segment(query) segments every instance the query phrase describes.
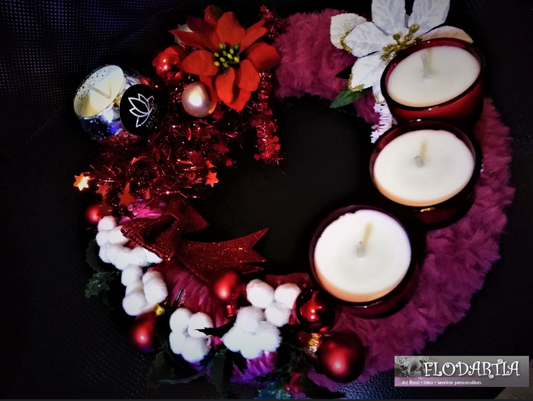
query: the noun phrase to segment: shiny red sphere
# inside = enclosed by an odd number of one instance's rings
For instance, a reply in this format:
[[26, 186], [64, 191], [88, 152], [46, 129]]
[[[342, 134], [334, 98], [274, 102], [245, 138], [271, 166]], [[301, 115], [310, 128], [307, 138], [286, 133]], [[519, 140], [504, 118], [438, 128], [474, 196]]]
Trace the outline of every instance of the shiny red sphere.
[[159, 343], [155, 335], [155, 330], [154, 326], [157, 316], [156, 312], [150, 311], [151, 312], [146, 312], [140, 315], [135, 319], [130, 331], [130, 340], [133, 346], [139, 351], [149, 353], [157, 349]]
[[365, 361], [365, 353], [364, 348], [358, 338], [353, 335], [338, 333], [332, 333], [330, 336], [323, 338], [317, 352], [317, 370], [322, 373], [335, 382], [346, 383], [353, 381], [360, 375], [363, 370]]
[[335, 317], [335, 311], [336, 305], [332, 298], [321, 291], [313, 289], [308, 289], [301, 292], [296, 300], [293, 310], [292, 322], [300, 326], [305, 330], [322, 333], [327, 332], [332, 325]]
[[243, 280], [243, 275], [239, 271], [232, 269], [227, 269], [220, 272], [215, 278], [211, 284], [211, 291], [216, 298], [225, 304], [232, 305], [236, 305], [239, 299], [243, 295], [246, 286]]
[[97, 224], [101, 219], [99, 212], [102, 203], [98, 202], [91, 205], [86, 209], [85, 213], [85, 217], [86, 221], [90, 224]]

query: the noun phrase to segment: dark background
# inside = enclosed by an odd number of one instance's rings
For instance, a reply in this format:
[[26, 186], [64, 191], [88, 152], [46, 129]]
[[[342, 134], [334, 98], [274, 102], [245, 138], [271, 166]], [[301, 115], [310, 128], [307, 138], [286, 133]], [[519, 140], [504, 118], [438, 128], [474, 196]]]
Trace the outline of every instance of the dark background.
[[[84, 287], [92, 272], [84, 261], [84, 249], [92, 234], [87, 229], [82, 215], [91, 198], [72, 187], [73, 175], [87, 170], [98, 149], [82, 132], [71, 108], [75, 89], [87, 73], [107, 61], [129, 66], [151, 75], [151, 59], [173, 40], [167, 31], [184, 22], [186, 14], [199, 14], [210, 2], [183, 0], [124, 1], [4, 0], [0, 2], [0, 271], [0, 397], [27, 398], [134, 398], [138, 397], [217, 398], [213, 387], [200, 380], [189, 385], [148, 390], [146, 379], [151, 357], [136, 353], [129, 345], [126, 334], [130, 320], [121, 310], [110, 311], [96, 300], [84, 298]], [[531, 180], [533, 176], [533, 114], [531, 66], [533, 62], [533, 5], [531, 1], [507, 1], [453, 0], [448, 23], [466, 29], [488, 59], [487, 89], [513, 133], [513, 183], [517, 190], [502, 243], [502, 260], [494, 265], [481, 292], [473, 297], [471, 309], [462, 321], [447, 328], [443, 335], [423, 351], [427, 355], [532, 355], [533, 322], [531, 308], [533, 297]], [[282, 127], [279, 133], [286, 161], [278, 167], [267, 167], [252, 160], [246, 151], [239, 159], [239, 168], [221, 172], [212, 198], [197, 205], [212, 225], [205, 235], [225, 240], [266, 226], [272, 229], [257, 249], [271, 261], [270, 268], [278, 272], [303, 269], [307, 237], [316, 220], [336, 206], [362, 200], [359, 189], [365, 185], [366, 175], [359, 172], [368, 146], [368, 127], [353, 115], [331, 110], [319, 99], [306, 98], [281, 104], [278, 114]], [[494, 388], [393, 388], [393, 371], [378, 374], [366, 383], [355, 383], [347, 387], [348, 398], [492, 398], [502, 389]], [[292, 13], [334, 8], [361, 13], [370, 11], [370, 1], [271, 0], [263, 2], [286, 16]], [[227, 10], [235, 10], [241, 22], [255, 22], [261, 1], [257, 0], [214, 2]], [[231, 397], [254, 398], [255, 390], [251, 386], [233, 385]]]

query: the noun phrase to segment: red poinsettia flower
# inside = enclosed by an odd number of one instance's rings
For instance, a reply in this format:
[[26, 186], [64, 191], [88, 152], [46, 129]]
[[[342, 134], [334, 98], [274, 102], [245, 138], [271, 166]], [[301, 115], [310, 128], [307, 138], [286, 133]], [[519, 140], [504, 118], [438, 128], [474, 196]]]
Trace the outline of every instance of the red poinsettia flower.
[[178, 78], [181, 73], [180, 70], [182, 61], [186, 58], [187, 55], [183, 46], [173, 45], [158, 54], [153, 60], [152, 64], [156, 70], [157, 75], [164, 79]]
[[258, 89], [260, 78], [259, 74], [277, 65], [280, 61], [280, 56], [274, 47], [263, 42], [255, 42], [267, 33], [262, 20], [245, 30], [237, 20], [233, 12], [222, 13], [219, 9], [210, 5], [206, 10], [203, 20], [195, 17], [188, 17], [187, 24], [191, 32], [175, 30], [171, 31], [183, 44], [199, 48], [186, 56], [181, 65], [181, 69], [185, 72], [199, 76], [201, 81], [208, 87], [215, 101], [219, 99], [232, 109], [241, 111], [250, 97], [252, 92]]

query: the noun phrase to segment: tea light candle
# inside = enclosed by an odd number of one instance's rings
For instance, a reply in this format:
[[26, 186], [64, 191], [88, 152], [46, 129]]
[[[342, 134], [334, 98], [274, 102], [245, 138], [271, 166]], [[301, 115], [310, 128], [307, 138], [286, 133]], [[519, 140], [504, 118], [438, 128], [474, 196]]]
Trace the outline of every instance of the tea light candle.
[[148, 135], [153, 132], [157, 123], [159, 114], [155, 92], [149, 80], [133, 70], [124, 69], [116, 65], [106, 65], [98, 68], [88, 75], [78, 88], [74, 98], [74, 110], [79, 119], [83, 129], [94, 139], [106, 144], [120, 145], [124, 146], [139, 139], [142, 135]]
[[392, 201], [409, 206], [431, 206], [450, 199], [462, 190], [469, 182], [474, 171], [475, 163], [474, 156], [464, 142], [451, 132], [443, 130], [422, 129], [406, 133], [395, 138], [382, 149], [374, 163], [373, 172], [373, 181], [380, 192]]
[[124, 74], [121, 68], [115, 65], [107, 65], [95, 71], [88, 76], [78, 91], [78, 96], [76, 96], [74, 105], [76, 113], [82, 117], [88, 117], [93, 116], [107, 108], [114, 100], [124, 86]]
[[481, 71], [480, 63], [471, 53], [461, 48], [452, 46], [438, 46], [420, 50], [411, 54], [397, 64], [390, 74], [387, 83], [387, 90], [389, 95], [394, 101], [410, 107], [420, 107], [431, 106], [446, 102], [462, 94], [475, 82]]
[[320, 235], [314, 248], [313, 272], [318, 282], [328, 293], [341, 300], [354, 303], [363, 303], [373, 301], [390, 293], [400, 284], [408, 271], [411, 263], [411, 246], [409, 238], [404, 228], [392, 217], [380, 211], [369, 209], [359, 209], [352, 213], [345, 213], [328, 225]]

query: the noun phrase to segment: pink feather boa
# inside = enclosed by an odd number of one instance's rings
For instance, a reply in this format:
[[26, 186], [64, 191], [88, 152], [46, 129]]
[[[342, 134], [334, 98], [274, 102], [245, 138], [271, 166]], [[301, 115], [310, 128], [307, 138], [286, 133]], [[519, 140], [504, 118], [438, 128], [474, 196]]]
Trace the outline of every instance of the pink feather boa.
[[[421, 270], [419, 285], [416, 294], [402, 310], [392, 316], [381, 319], [360, 319], [340, 311], [333, 331], [352, 333], [360, 338], [367, 350], [365, 369], [359, 380], [366, 380], [374, 373], [393, 368], [394, 355], [408, 355], [422, 351], [427, 341], [435, 341], [447, 326], [462, 319], [469, 308], [472, 295], [482, 288], [485, 276], [494, 262], [499, 259], [498, 239], [506, 223], [504, 207], [511, 203], [514, 191], [509, 185], [510, 145], [509, 129], [503, 125], [490, 99], [486, 99], [482, 115], [475, 127], [475, 134], [481, 146], [484, 157], [484, 168], [477, 186], [475, 203], [467, 215], [456, 224], [428, 234], [426, 259]], [[279, 36], [275, 44], [283, 59], [275, 74], [280, 86], [275, 95], [280, 98], [309, 94], [333, 100], [347, 81], [334, 77], [337, 73], [354, 62], [355, 58], [331, 45], [329, 37], [330, 17], [341, 12], [332, 9], [320, 13], [291, 15], [287, 32]], [[186, 269], [167, 269], [163, 264], [156, 267], [163, 272], [172, 291], [171, 297], [175, 297], [180, 288], [185, 289], [185, 306], [195, 311], [203, 311], [213, 316], [217, 324], [225, 323], [224, 310], [210, 298], [208, 288]], [[248, 362], [248, 370], [244, 372], [235, 371], [234, 380], [247, 381], [272, 369], [276, 355], [272, 353]], [[354, 103], [358, 114], [370, 124], [376, 124], [377, 116], [373, 110], [373, 98], [368, 96]], [[296, 282], [304, 287], [309, 285], [308, 276], [300, 274], [281, 277], [268, 276], [268, 282], [278, 285], [282, 282]], [[334, 390], [337, 384], [313, 372], [312, 379]]]

